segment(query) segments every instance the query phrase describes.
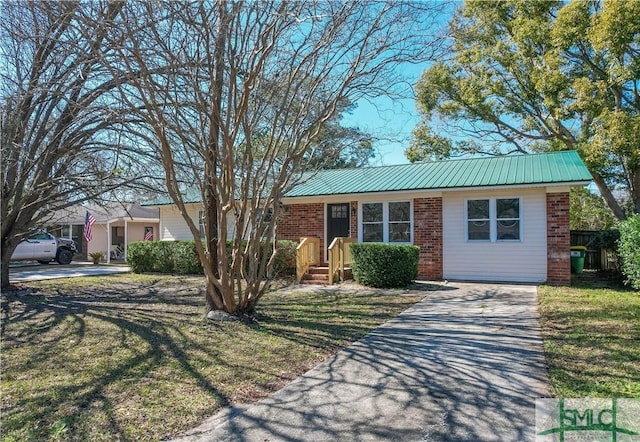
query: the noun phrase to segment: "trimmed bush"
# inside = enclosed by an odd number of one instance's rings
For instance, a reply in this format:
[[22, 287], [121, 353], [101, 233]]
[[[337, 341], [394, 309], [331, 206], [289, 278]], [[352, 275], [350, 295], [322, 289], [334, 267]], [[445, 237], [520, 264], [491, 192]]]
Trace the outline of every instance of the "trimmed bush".
[[[294, 241], [286, 240], [279, 240], [277, 243], [277, 251], [272, 270], [273, 276], [291, 275], [295, 274], [296, 258], [296, 250], [298, 243]], [[271, 243], [264, 243], [264, 250], [271, 254]]]
[[361, 284], [372, 287], [388, 288], [405, 287], [414, 281], [418, 274], [419, 246], [402, 245], [354, 243], [351, 247], [353, 275], [356, 281]]
[[[134, 273], [148, 272], [186, 274], [204, 274], [203, 269], [197, 254], [194, 241], [190, 240], [172, 242], [160, 241], [143, 241], [130, 243], [127, 248], [127, 261]], [[295, 257], [297, 242], [282, 240], [277, 243], [278, 251], [276, 255], [272, 272], [273, 276], [290, 273], [295, 269]], [[262, 244], [261, 253], [271, 253], [272, 243], [266, 242]], [[228, 250], [231, 246], [231, 242], [228, 242]]]
[[634, 216], [619, 224], [620, 238], [618, 241], [618, 254], [621, 260], [621, 268], [622, 272], [627, 278], [627, 282], [634, 288], [640, 290], [640, 215], [634, 215]]
[[173, 252], [174, 254], [174, 272], [180, 274], [204, 274], [203, 269], [196, 251], [195, 241], [180, 241], [175, 243]]
[[139, 242], [134, 242], [127, 245], [127, 262], [131, 269], [135, 273], [149, 272], [153, 271], [155, 261], [154, 256], [155, 247], [156, 242], [144, 241]]

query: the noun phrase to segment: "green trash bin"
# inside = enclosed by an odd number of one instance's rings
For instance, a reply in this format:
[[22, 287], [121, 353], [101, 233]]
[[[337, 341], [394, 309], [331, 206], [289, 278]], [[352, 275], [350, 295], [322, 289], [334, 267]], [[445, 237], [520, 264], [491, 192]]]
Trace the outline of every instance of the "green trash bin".
[[573, 273], [579, 274], [583, 272], [584, 266], [585, 257], [587, 248], [583, 246], [571, 246], [571, 269]]

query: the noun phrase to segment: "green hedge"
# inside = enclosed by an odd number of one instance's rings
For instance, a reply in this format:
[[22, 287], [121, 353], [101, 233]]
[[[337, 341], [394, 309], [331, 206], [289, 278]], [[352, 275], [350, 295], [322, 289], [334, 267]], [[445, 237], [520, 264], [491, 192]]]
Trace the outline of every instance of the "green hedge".
[[[160, 241], [145, 241], [130, 243], [127, 248], [127, 262], [135, 273], [149, 272], [183, 274], [203, 274], [203, 270], [196, 251], [195, 242], [190, 240], [172, 242]], [[292, 273], [295, 269], [295, 256], [297, 244], [292, 241], [281, 240], [277, 242], [278, 251], [276, 255], [272, 273], [278, 275]], [[271, 253], [272, 242], [263, 242], [262, 247], [262, 253]], [[227, 242], [227, 250], [231, 251], [231, 242]]]
[[356, 243], [351, 244], [352, 264], [354, 277], [357, 282], [366, 286], [387, 288], [400, 287], [405, 287], [414, 281], [418, 274], [419, 246], [401, 245]]
[[622, 272], [627, 278], [627, 282], [634, 288], [640, 290], [640, 215], [634, 215], [634, 216], [619, 224], [620, 238], [618, 241], [618, 254], [621, 260], [621, 266]]

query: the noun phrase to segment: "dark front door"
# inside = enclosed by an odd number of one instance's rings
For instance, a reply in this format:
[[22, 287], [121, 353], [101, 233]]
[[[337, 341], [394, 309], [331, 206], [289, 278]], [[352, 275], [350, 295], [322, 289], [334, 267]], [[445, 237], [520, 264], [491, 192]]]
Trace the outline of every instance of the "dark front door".
[[327, 241], [326, 246], [328, 248], [335, 237], [349, 237], [350, 224], [349, 213], [349, 203], [343, 203], [339, 204], [327, 204]]

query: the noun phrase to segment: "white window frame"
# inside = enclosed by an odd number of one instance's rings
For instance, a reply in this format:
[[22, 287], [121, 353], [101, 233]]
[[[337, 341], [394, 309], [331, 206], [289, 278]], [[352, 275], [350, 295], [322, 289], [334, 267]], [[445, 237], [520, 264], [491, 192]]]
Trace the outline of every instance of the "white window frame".
[[[401, 200], [375, 201], [358, 201], [358, 242], [363, 242], [363, 224], [368, 224], [363, 222], [363, 208], [364, 204], [382, 204], [383, 212], [382, 224], [383, 226], [383, 238], [382, 243], [396, 244], [401, 245], [413, 245], [414, 236], [413, 199], [403, 199]], [[409, 203], [409, 213], [410, 217], [409, 221], [410, 225], [410, 229], [409, 233], [410, 239], [408, 242], [389, 242], [389, 227], [390, 223], [389, 218], [389, 203]], [[376, 242], [368, 242], [372, 244]]]
[[[464, 201], [464, 228], [465, 242], [474, 243], [493, 243], [497, 242], [502, 243], [512, 243], [523, 242], [523, 212], [523, 198], [515, 196], [501, 196], [499, 197], [484, 197], [466, 198]], [[497, 214], [497, 200], [504, 200], [506, 199], [514, 199], [518, 200], [519, 214], [519, 218], [506, 218], [509, 219], [518, 220], [519, 224], [519, 239], [497, 239], [498, 228], [497, 225], [498, 221]], [[490, 237], [488, 240], [484, 239], [469, 239], [468, 222], [469, 224], [468, 209], [468, 201], [489, 200], [489, 211], [490, 233]]]

